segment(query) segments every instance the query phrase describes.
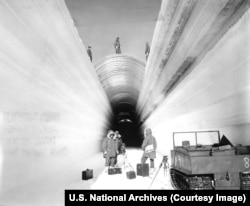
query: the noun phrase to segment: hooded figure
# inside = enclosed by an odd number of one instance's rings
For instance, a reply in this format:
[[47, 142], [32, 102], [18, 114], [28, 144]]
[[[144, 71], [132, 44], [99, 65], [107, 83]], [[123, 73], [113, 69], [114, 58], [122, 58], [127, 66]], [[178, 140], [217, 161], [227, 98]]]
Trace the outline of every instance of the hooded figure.
[[91, 62], [92, 62], [92, 55], [91, 46], [88, 46], [87, 52]]
[[122, 143], [121, 133], [120, 135], [119, 131], [115, 131], [115, 135], [118, 149], [119, 155], [121, 152], [121, 148], [123, 141]]
[[108, 137], [105, 137], [102, 143], [102, 149], [104, 154], [105, 162], [106, 171], [109, 166], [113, 167], [115, 166], [116, 158], [116, 157], [118, 153], [118, 148], [117, 143], [115, 139], [115, 133], [111, 130], [109, 130], [107, 136]]
[[148, 42], [146, 42], [146, 47], [145, 51], [146, 61], [147, 61], [150, 51], [150, 47]]
[[119, 37], [117, 37], [114, 43], [115, 50], [116, 54], [121, 54], [121, 47]]
[[152, 136], [152, 132], [150, 128], [146, 128], [144, 132], [144, 140], [142, 144], [142, 148], [144, 151], [143, 155], [141, 159], [141, 163], [144, 164], [149, 157], [150, 161], [150, 166], [151, 170], [154, 170], [154, 160], [156, 157], [156, 151], [157, 145], [156, 140], [154, 136]]

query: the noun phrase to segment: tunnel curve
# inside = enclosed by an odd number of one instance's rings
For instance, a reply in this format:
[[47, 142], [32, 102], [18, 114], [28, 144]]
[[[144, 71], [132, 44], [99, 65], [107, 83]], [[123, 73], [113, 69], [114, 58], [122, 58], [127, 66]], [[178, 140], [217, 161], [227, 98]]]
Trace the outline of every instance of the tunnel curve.
[[113, 114], [110, 118], [111, 128], [114, 130], [118, 130], [122, 135], [126, 144], [130, 146], [138, 146], [141, 142], [141, 129], [139, 125], [140, 120], [140, 116], [138, 115], [136, 110], [138, 98], [144, 75], [145, 63], [144, 63], [132, 56], [127, 54], [115, 54], [106, 57], [95, 64], [95, 68], [100, 81], [110, 102]]

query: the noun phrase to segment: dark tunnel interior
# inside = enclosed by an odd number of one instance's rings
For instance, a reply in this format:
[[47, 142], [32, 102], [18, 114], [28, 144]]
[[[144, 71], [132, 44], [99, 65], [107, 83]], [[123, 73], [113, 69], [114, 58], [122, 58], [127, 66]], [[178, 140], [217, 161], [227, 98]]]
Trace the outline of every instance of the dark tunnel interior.
[[110, 118], [110, 127], [113, 131], [117, 131], [121, 134], [123, 143], [125, 143], [126, 147], [134, 148], [138, 148], [142, 146], [141, 145], [143, 140], [143, 129], [141, 125], [140, 124], [140, 115], [136, 113], [135, 106], [127, 102], [121, 102], [112, 105], [113, 114]]
[[108, 127], [105, 132], [107, 134], [108, 130], [119, 131], [120, 135], [121, 133], [123, 143], [127, 146], [125, 147], [140, 148], [143, 140], [143, 126], [141, 122], [141, 117], [136, 110], [140, 90], [144, 76], [145, 68], [145, 63], [128, 54], [114, 54], [106, 57], [98, 62], [95, 66], [96, 71], [102, 86], [105, 92], [110, 103], [111, 113], [108, 118]]

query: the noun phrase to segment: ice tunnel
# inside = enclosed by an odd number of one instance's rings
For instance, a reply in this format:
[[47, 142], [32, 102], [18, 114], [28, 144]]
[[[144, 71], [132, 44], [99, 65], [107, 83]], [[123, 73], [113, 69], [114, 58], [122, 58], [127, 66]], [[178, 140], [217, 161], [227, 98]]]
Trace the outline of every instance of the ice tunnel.
[[143, 79], [144, 75], [145, 63], [142, 62], [131, 56], [124, 54], [117, 55], [112, 55], [107, 57], [96, 64], [95, 68], [98, 75], [101, 83], [106, 93], [112, 108], [112, 114], [110, 118], [110, 129], [116, 130], [120, 132], [123, 138], [124, 143], [128, 146], [140, 147], [142, 138], [141, 135], [143, 134], [141, 125], [140, 124], [140, 117], [137, 113], [136, 109], [137, 105], [137, 102]]
[[[132, 147], [139, 147], [141, 142], [141, 132], [144, 127], [150, 127], [158, 143], [157, 153], [168, 154], [173, 147], [172, 136], [173, 132], [194, 130], [219, 130], [234, 144], [250, 144], [249, 134], [250, 128], [250, 39], [250, 13], [248, 0], [188, 0], [136, 1], [108, 0], [98, 1], [58, 0], [54, 1], [40, 0], [1, 0], [0, 5], [0, 181], [0, 205], [63, 205], [65, 188], [77, 189], [74, 184], [81, 178], [79, 171], [86, 167], [95, 168], [103, 163], [103, 159], [99, 158], [101, 141], [108, 129], [120, 130], [125, 137], [127, 144]], [[94, 63], [89, 60], [84, 42], [88, 37], [85, 31], [81, 32], [86, 25], [81, 24], [80, 11], [75, 16], [73, 10], [89, 8], [97, 14], [110, 14], [107, 18], [98, 17], [98, 23], [92, 17], [93, 13], [85, 11], [85, 19], [90, 19], [96, 24], [90, 25], [93, 38], [110, 41], [114, 39], [109, 32], [118, 28], [119, 23], [125, 33], [123, 54], [115, 55], [113, 50], [107, 49], [106, 53], [100, 49], [99, 54], [105, 54]], [[149, 27], [152, 33], [151, 51], [147, 62], [142, 60], [144, 44], [149, 37]], [[108, 12], [115, 8], [119, 19]], [[78, 7], [82, 3], [89, 3], [88, 7]], [[158, 11], [155, 18], [150, 11]], [[102, 6], [96, 6], [98, 2], [102, 2]], [[142, 52], [138, 56], [136, 48]]]

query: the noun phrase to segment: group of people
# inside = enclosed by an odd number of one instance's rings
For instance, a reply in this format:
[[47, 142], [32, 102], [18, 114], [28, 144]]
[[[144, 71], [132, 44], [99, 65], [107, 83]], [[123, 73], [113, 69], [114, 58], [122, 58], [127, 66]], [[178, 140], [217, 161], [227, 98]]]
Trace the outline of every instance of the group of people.
[[[119, 37], [117, 37], [114, 43], [114, 46], [116, 54], [121, 54], [121, 48], [120, 41]], [[150, 51], [150, 47], [148, 42], [146, 42], [146, 46], [145, 53], [146, 61], [147, 61]]]
[[126, 147], [122, 140], [121, 135], [118, 131], [109, 130], [106, 137], [103, 140], [102, 144], [103, 156], [105, 159], [105, 170], [107, 171], [109, 167], [115, 167], [115, 166], [117, 163], [117, 156], [120, 154], [125, 155], [126, 151]]
[[[106, 137], [103, 140], [102, 144], [102, 148], [105, 160], [105, 171], [106, 171], [111, 167], [115, 167], [117, 163], [117, 157], [119, 154], [124, 158], [126, 158], [126, 146], [122, 141], [121, 135], [120, 135], [118, 131], [115, 131], [109, 130]], [[155, 137], [152, 135], [152, 131], [149, 127], [144, 130], [144, 139], [141, 148], [143, 150], [143, 154], [141, 158], [141, 163], [144, 164], [146, 163], [147, 159], [150, 159], [150, 173], [153, 173], [155, 168], [154, 164], [154, 160], [156, 157], [156, 151], [157, 145]]]
[[[121, 38], [117, 37], [114, 43], [115, 53], [117, 54], [121, 54], [121, 48], [120, 39]], [[146, 46], [145, 53], [146, 61], [147, 61], [150, 51], [150, 47], [148, 42], [146, 42]], [[88, 46], [87, 53], [89, 57], [91, 62], [92, 62], [92, 53], [91, 46]]]

